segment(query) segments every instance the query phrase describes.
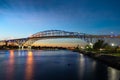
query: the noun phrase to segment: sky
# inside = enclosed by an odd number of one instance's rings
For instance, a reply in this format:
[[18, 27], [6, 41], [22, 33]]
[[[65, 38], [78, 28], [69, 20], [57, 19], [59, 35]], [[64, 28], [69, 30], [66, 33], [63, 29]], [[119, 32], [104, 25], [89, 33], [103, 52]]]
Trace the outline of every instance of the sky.
[[61, 30], [77, 32], [92, 34], [109, 34], [112, 32], [114, 32], [116, 34], [120, 34], [119, 29], [120, 31], [120, 0], [0, 0], [0, 38], [2, 39], [14, 37], [15, 38], [20, 38], [27, 37], [33, 34], [41, 31], [50, 30]]

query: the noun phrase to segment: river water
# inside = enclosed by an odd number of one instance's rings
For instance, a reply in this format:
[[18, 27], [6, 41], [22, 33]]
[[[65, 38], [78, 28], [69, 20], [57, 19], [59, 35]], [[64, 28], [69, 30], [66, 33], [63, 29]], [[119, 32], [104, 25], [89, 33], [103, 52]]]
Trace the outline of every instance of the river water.
[[110, 67], [100, 62], [83, 55], [76, 52], [75, 52], [64, 50], [47, 51], [41, 50], [30, 50], [32, 51], [24, 50], [1, 50], [0, 53], [0, 80], [120, 80], [120, 71], [116, 69]]

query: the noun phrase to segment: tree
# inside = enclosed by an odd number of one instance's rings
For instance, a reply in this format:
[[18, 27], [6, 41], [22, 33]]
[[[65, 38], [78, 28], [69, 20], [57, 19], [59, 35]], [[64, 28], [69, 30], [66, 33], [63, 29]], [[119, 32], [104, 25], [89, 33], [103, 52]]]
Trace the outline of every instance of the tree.
[[98, 40], [95, 44], [94, 42], [93, 49], [98, 50], [105, 48], [107, 48], [105, 47], [109, 45], [103, 41], [105, 40]]

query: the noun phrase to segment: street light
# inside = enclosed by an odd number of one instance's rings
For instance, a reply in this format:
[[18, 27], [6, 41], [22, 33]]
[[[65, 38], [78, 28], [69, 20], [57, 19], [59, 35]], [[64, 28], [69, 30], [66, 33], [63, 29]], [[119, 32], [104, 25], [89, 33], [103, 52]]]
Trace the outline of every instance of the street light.
[[91, 47], [93, 44], [94, 43], [90, 43]]
[[89, 44], [92, 49], [93, 47], [93, 43], [91, 43]]
[[111, 46], [115, 46], [114, 42], [113, 44], [112, 42]]

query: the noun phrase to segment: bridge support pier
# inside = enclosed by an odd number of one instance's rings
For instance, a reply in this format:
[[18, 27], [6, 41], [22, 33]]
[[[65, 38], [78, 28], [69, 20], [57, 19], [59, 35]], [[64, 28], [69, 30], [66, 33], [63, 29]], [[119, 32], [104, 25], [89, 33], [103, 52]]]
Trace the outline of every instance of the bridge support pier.
[[19, 44], [19, 51], [21, 47]]
[[24, 46], [22, 46], [22, 51], [24, 48]]
[[21, 50], [22, 49], [23, 51], [24, 47], [24, 46], [19, 45], [19, 50]]

